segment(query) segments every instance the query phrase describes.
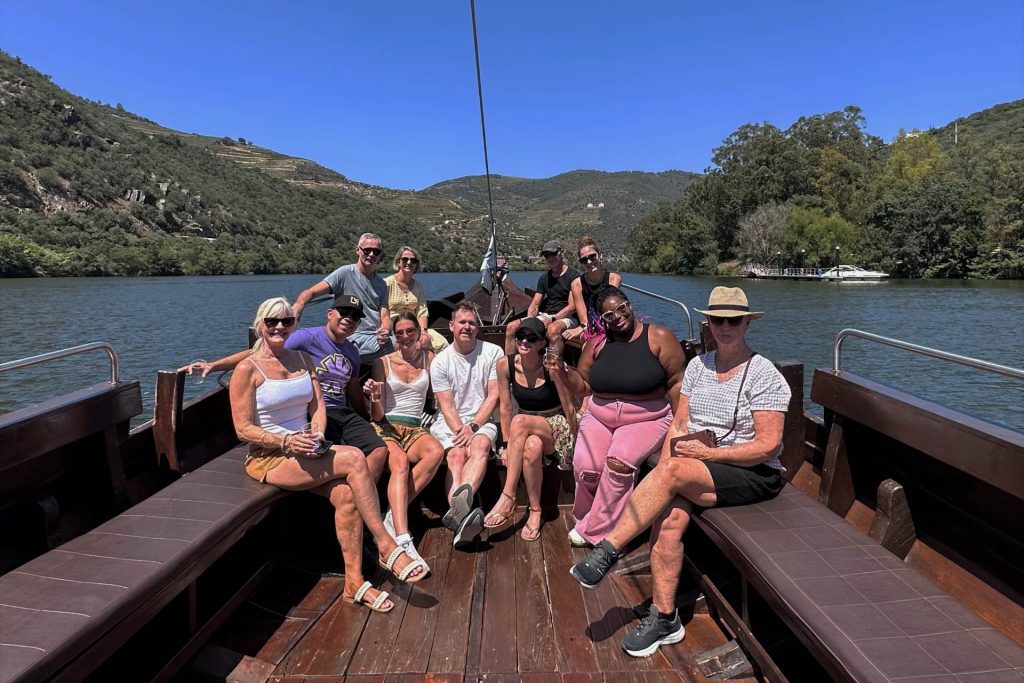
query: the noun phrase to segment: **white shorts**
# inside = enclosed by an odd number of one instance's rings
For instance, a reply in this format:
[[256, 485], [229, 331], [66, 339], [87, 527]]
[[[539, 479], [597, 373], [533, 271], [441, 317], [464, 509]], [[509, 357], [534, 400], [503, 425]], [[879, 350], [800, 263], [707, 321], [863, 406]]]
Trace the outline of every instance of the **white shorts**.
[[[437, 420], [431, 425], [430, 430], [431, 434], [438, 440], [446, 451], [453, 446], [452, 442], [454, 435], [449, 429], [446, 422], [440, 414]], [[474, 435], [474, 439], [482, 436], [487, 438], [491, 449], [493, 449], [496, 443], [498, 434], [498, 427], [493, 421], [488, 421], [481, 425], [479, 429]]]
[[537, 316], [545, 325], [549, 325], [555, 322], [560, 322], [564, 324], [566, 330], [570, 330], [580, 325], [579, 321], [572, 317], [560, 319], [556, 319], [549, 314], [542, 313]]

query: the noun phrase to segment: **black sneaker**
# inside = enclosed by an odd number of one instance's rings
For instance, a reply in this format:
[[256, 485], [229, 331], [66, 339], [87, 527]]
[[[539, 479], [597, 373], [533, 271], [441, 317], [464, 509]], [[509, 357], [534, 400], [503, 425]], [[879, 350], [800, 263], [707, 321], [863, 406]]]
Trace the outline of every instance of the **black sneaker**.
[[457, 548], [472, 542], [477, 537], [481, 534], [484, 528], [484, 522], [485, 516], [483, 512], [480, 508], [476, 508], [469, 513], [464, 519], [458, 530], [453, 537], [453, 546]]
[[682, 624], [677, 609], [673, 620], [662, 619], [656, 607], [652, 604], [647, 615], [642, 619], [639, 625], [625, 636], [622, 642], [623, 649], [630, 655], [634, 657], [646, 657], [652, 655], [661, 645], [678, 643], [684, 638], [685, 630]]
[[463, 484], [454, 491], [452, 497], [449, 509], [443, 517], [442, 520], [443, 525], [454, 533], [457, 532], [472, 508], [473, 492], [470, 484]]
[[618, 551], [606, 540], [602, 540], [589, 554], [586, 560], [578, 563], [570, 568], [570, 573], [584, 588], [592, 590], [596, 589], [598, 585], [617, 562], [619, 555]]

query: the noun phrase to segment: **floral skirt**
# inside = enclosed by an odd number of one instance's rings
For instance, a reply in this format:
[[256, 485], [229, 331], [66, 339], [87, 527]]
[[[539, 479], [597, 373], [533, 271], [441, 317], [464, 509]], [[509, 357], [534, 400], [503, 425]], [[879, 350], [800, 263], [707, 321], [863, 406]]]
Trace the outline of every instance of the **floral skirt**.
[[385, 442], [390, 441], [394, 442], [404, 451], [408, 452], [409, 448], [421, 437], [430, 434], [427, 430], [418, 425], [407, 424], [393, 419], [386, 418], [382, 421], [372, 423], [374, 430]]

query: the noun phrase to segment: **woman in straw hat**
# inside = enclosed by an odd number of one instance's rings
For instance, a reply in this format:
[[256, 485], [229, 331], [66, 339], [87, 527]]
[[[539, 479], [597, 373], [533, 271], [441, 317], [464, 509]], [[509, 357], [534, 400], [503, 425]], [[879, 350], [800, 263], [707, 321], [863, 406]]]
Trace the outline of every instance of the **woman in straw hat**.
[[701, 311], [707, 319], [718, 349], [701, 355], [685, 368], [678, 406], [658, 466], [634, 491], [618, 524], [588, 556], [570, 571], [586, 588], [594, 588], [616, 563], [620, 548], [652, 524], [652, 549], [653, 603], [647, 617], [623, 639], [623, 647], [633, 656], [649, 656], [661, 645], [681, 641], [685, 632], [675, 608], [676, 591], [683, 558], [682, 538], [694, 507], [733, 506], [753, 503], [775, 497], [784, 486], [780, 460], [784, 419], [792, 392], [772, 362], [753, 352], [744, 339], [751, 320], [762, 318], [763, 312], [749, 310], [746, 294], [739, 288], [717, 287], [712, 291], [707, 309]]

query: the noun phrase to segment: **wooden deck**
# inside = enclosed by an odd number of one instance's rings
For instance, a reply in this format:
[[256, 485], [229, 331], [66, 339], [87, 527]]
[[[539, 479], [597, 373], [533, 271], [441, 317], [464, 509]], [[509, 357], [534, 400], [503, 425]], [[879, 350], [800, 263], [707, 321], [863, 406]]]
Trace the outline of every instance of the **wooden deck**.
[[[300, 681], [393, 682], [430, 681], [440, 682], [501, 681], [588, 683], [603, 681], [703, 681], [693, 654], [723, 644], [726, 640], [708, 613], [684, 614], [688, 634], [683, 643], [663, 648], [651, 658], [634, 659], [621, 650], [620, 641], [626, 630], [638, 621], [637, 612], [646, 609], [651, 580], [649, 575], [614, 576], [595, 591], [584, 591], [568, 573], [569, 566], [583, 557], [586, 551], [569, 547], [566, 535], [572, 521], [568, 507], [547, 513], [541, 540], [525, 543], [518, 534], [526, 510], [518, 509], [515, 526], [494, 532], [468, 551], [452, 551], [450, 533], [439, 526], [428, 528], [417, 545], [434, 574], [412, 588], [384, 582], [397, 606], [390, 614], [377, 614], [341, 601], [342, 577], [319, 575], [281, 566], [214, 637], [179, 678], [193, 681], [198, 672], [219, 679], [292, 683]], [[683, 582], [680, 604], [692, 603], [694, 590]]]

